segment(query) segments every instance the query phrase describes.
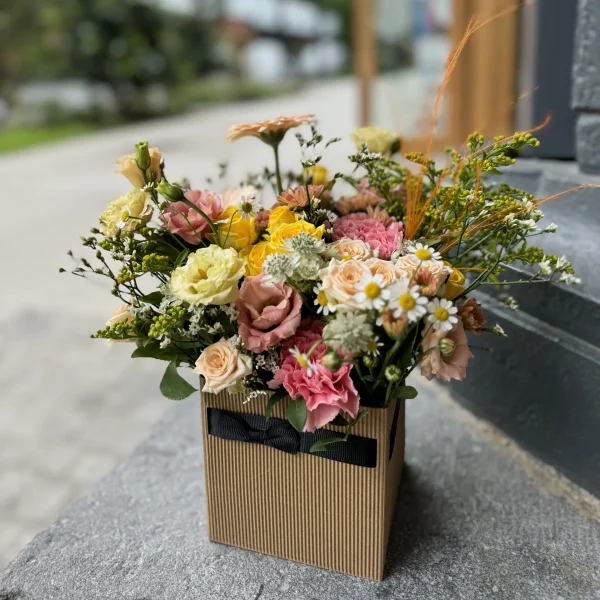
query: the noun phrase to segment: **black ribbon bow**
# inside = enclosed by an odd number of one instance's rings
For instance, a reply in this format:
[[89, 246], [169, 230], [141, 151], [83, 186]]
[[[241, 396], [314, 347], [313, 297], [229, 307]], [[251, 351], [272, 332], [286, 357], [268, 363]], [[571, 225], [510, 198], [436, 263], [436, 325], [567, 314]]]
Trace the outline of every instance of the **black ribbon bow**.
[[[291, 454], [302, 453], [309, 453], [313, 444], [322, 439], [332, 437], [333, 432], [324, 429], [320, 429], [313, 432], [297, 432], [287, 420], [272, 418], [267, 421], [263, 416], [228, 411], [212, 408], [207, 408], [208, 434], [223, 439], [262, 444]], [[353, 435], [349, 435], [346, 442], [336, 444], [336, 448], [330, 451], [311, 453], [335, 461], [372, 468], [377, 465], [377, 440]]]

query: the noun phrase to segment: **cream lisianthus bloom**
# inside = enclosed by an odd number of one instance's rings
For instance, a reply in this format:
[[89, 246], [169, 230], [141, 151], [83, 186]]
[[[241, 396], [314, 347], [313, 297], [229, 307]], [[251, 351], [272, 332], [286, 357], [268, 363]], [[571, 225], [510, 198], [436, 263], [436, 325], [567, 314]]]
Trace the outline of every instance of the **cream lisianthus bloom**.
[[162, 174], [161, 165], [162, 155], [157, 147], [149, 148], [150, 160], [150, 165], [146, 170], [145, 174], [138, 166], [135, 153], [129, 154], [122, 157], [117, 160], [117, 167], [115, 173], [124, 175], [136, 189], [140, 189], [146, 185], [146, 178], [150, 179], [151, 172], [154, 171], [156, 174], [156, 182], [160, 181]]
[[172, 293], [178, 298], [185, 301], [194, 306], [201, 305], [221, 305], [233, 302], [238, 297], [238, 281], [245, 273], [245, 261], [238, 257], [238, 252], [230, 248], [224, 249], [214, 245], [205, 248], [201, 248], [189, 256], [186, 265], [175, 269], [172, 274], [169, 286]]
[[205, 349], [197, 360], [194, 372], [204, 377], [205, 381], [202, 392], [216, 394], [226, 389], [231, 393], [235, 393], [241, 390], [241, 379], [252, 373], [252, 360], [250, 356], [238, 353], [230, 340], [221, 339], [220, 341], [209, 346]]
[[400, 141], [398, 136], [394, 133], [386, 128], [372, 127], [359, 127], [352, 132], [351, 138], [357, 149], [360, 151], [365, 143], [369, 151], [384, 154], [397, 151], [400, 146]]
[[153, 212], [153, 208], [151, 198], [148, 194], [140, 190], [132, 190], [132, 191], [118, 198], [109, 204], [107, 208], [100, 216], [100, 228], [106, 237], [114, 237], [120, 229], [125, 232], [132, 232], [147, 224], [151, 217]]

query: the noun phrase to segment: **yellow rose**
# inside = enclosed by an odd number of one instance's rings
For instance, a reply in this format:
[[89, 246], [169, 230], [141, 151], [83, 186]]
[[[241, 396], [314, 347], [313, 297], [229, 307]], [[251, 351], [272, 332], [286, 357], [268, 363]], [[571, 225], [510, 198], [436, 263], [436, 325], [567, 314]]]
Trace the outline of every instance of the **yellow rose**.
[[328, 175], [328, 171], [326, 167], [317, 164], [312, 167], [308, 168], [304, 170], [304, 176], [311, 179], [311, 183], [314, 185], [321, 185], [326, 186], [329, 181]]
[[205, 248], [201, 248], [189, 256], [186, 265], [175, 269], [171, 277], [169, 288], [176, 297], [187, 302], [191, 305], [220, 305], [232, 302], [238, 297], [238, 281], [244, 275], [245, 264], [234, 249], [223, 249], [215, 245]]
[[109, 204], [107, 208], [100, 216], [100, 228], [106, 237], [114, 237], [119, 230], [126, 232], [132, 232], [147, 224], [152, 215], [153, 208], [150, 196], [144, 192], [137, 190], [132, 191], [118, 198]]
[[322, 239], [325, 229], [324, 225], [317, 227], [307, 221], [299, 220], [296, 222], [287, 224], [279, 225], [269, 237], [269, 243], [273, 249], [281, 248], [285, 239], [298, 235], [301, 232], [306, 232], [312, 235], [318, 239]]
[[396, 134], [386, 128], [372, 127], [359, 127], [351, 134], [351, 138], [357, 149], [360, 151], [365, 143], [369, 151], [384, 154], [398, 151], [400, 147], [400, 139]]
[[446, 265], [453, 270], [449, 277], [446, 284], [446, 289], [444, 295], [444, 299], [452, 300], [462, 293], [464, 289], [463, 286], [465, 282], [465, 277], [462, 272], [455, 268], [448, 262], [444, 261], [445, 266]]
[[225, 389], [232, 393], [240, 391], [242, 378], [252, 373], [252, 360], [250, 356], [239, 353], [230, 340], [221, 339], [220, 341], [207, 347], [197, 360], [194, 372], [204, 377], [205, 381], [202, 392], [216, 394]]
[[270, 211], [268, 225], [267, 229], [272, 234], [280, 225], [294, 223], [298, 221], [298, 215], [287, 206], [279, 206]]
[[[252, 218], [246, 220], [239, 211], [237, 206], [229, 206], [220, 215], [218, 219], [221, 223], [218, 224], [218, 228], [221, 242], [226, 248], [233, 248], [239, 251], [256, 242], [258, 235], [255, 225], [255, 220]], [[215, 243], [214, 235], [211, 233], [206, 236], [211, 242]]]
[[246, 276], [255, 276], [261, 274], [263, 269], [262, 266], [264, 261], [268, 255], [275, 253], [280, 253], [284, 251], [282, 250], [274, 248], [267, 241], [262, 241], [257, 244], [247, 247], [240, 252], [240, 256], [246, 261]]
[[117, 168], [115, 173], [124, 175], [136, 189], [140, 189], [146, 185], [146, 178], [150, 180], [150, 175], [153, 169], [156, 174], [156, 182], [160, 181], [162, 174], [161, 167], [162, 155], [157, 147], [149, 148], [151, 162], [144, 176], [144, 172], [138, 167], [135, 153], [130, 154], [122, 157], [117, 160]]

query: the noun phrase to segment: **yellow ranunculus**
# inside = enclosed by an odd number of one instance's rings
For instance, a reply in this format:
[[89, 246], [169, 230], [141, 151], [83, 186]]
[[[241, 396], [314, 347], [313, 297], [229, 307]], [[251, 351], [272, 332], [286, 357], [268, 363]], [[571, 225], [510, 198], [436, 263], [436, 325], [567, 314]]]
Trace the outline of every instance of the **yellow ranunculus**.
[[[258, 235], [253, 218], [245, 219], [239, 211], [237, 206], [228, 206], [218, 219], [221, 223], [218, 226], [221, 243], [227, 248], [233, 248], [239, 251], [256, 242]], [[216, 242], [213, 234], [207, 234], [207, 238], [214, 243]]]
[[185, 265], [174, 270], [169, 285], [171, 292], [178, 298], [187, 302], [191, 305], [220, 305], [232, 302], [238, 297], [238, 281], [244, 275], [245, 263], [232, 248], [224, 249], [214, 245], [205, 248], [201, 248], [189, 256]]
[[449, 277], [446, 284], [446, 289], [444, 295], [444, 299], [452, 300], [463, 292], [463, 286], [465, 282], [465, 277], [462, 272], [452, 266], [448, 261], [444, 261], [444, 264], [451, 268], [452, 268], [452, 273]]
[[[143, 171], [138, 167], [136, 159], [136, 154], [133, 153], [122, 157], [117, 160], [117, 168], [115, 173], [124, 175], [136, 189], [140, 189], [146, 185], [146, 180]], [[149, 180], [152, 169], [156, 174], [156, 181], [159, 182], [162, 176], [161, 165], [162, 155], [157, 147], [149, 148], [150, 159], [151, 159], [150, 165], [146, 171], [146, 176]]]
[[268, 239], [270, 246], [274, 249], [281, 248], [285, 239], [290, 238], [302, 232], [306, 232], [312, 235], [318, 239], [322, 239], [325, 229], [324, 225], [317, 227], [307, 221], [299, 220], [297, 222], [279, 225], [271, 234]]
[[362, 127], [355, 129], [350, 136], [358, 151], [362, 149], [363, 144], [367, 145], [369, 151], [384, 154], [398, 151], [400, 147], [400, 139], [395, 133], [385, 128], [373, 127]]
[[287, 206], [279, 206], [270, 211], [268, 225], [267, 229], [272, 234], [280, 225], [294, 223], [298, 221], [298, 215]]
[[304, 174], [306, 178], [310, 177], [312, 185], [327, 185], [329, 181], [327, 168], [321, 165], [317, 164], [312, 167], [305, 169]]
[[100, 228], [106, 237], [114, 237], [119, 230], [126, 232], [132, 232], [147, 224], [151, 217], [153, 212], [153, 208], [150, 196], [144, 192], [136, 189], [118, 198], [109, 204], [107, 208], [100, 216]]
[[284, 250], [273, 248], [267, 241], [262, 241], [254, 245], [248, 246], [240, 252], [240, 256], [246, 261], [246, 276], [255, 276], [262, 273], [262, 265], [267, 256], [274, 253], [280, 253]]

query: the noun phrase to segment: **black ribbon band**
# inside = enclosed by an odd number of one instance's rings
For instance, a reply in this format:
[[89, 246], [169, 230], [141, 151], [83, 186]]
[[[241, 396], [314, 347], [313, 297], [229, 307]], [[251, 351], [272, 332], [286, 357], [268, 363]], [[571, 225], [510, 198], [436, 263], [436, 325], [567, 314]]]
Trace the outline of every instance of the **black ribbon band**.
[[[267, 421], [264, 416], [233, 412], [212, 408], [207, 409], [208, 434], [224, 439], [263, 444], [291, 454], [302, 453], [309, 453], [313, 444], [322, 439], [332, 437], [333, 432], [323, 429], [319, 429], [314, 432], [297, 432], [287, 420], [272, 418]], [[354, 465], [372, 468], [377, 466], [377, 440], [353, 435], [349, 435], [346, 442], [337, 444], [334, 450], [330, 451], [314, 452], [314, 455], [336, 461]]]

